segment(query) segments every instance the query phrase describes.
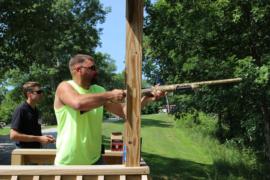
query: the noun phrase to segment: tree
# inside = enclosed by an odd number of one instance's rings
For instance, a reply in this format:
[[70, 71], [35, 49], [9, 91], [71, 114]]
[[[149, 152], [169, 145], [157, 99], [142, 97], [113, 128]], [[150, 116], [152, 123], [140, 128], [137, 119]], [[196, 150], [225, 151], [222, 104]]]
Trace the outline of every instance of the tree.
[[[114, 62], [108, 55], [94, 52], [95, 48], [100, 44], [99, 33], [103, 30], [96, 27], [97, 23], [103, 23], [105, 19], [105, 14], [111, 10], [103, 7], [98, 0], [42, 0], [38, 1], [30, 0], [26, 1], [2, 0], [0, 3], [0, 75], [2, 81], [0, 88], [12, 87], [13, 90], [6, 91], [0, 94], [1, 106], [1, 113], [9, 114], [14, 110], [14, 106], [23, 100], [20, 95], [20, 89], [23, 83], [30, 80], [40, 82], [46, 90], [46, 97], [40, 107], [42, 111], [45, 122], [49, 122], [53, 123], [55, 119], [53, 112], [53, 99], [55, 90], [58, 83], [64, 80], [70, 79], [70, 73], [68, 67], [68, 62], [71, 56], [78, 53], [86, 53], [95, 57], [100, 68], [99, 71], [104, 78], [103, 82], [112, 82], [106, 87], [107, 83], [105, 83], [105, 88], [110, 88], [113, 84], [112, 75], [115, 70]], [[15, 97], [9, 98], [12, 93]]]
[[270, 158], [270, 128], [269, 105], [268, 101], [270, 93], [269, 88], [269, 49], [270, 41], [269, 36], [270, 10], [269, 12], [270, 2], [261, 0], [249, 1], [242, 0], [236, 1], [229, 0], [209, 1], [205, 0], [193, 1], [188, 1], [160, 0], [153, 4], [149, 1], [146, 2], [146, 10], [148, 14], [145, 20], [145, 37], [144, 41], [145, 45], [145, 50], [144, 65], [145, 75], [152, 80], [156, 73], [168, 84], [173, 83], [198, 81], [202, 80], [221, 79], [235, 77], [242, 77], [243, 80], [240, 85], [220, 86], [211, 88], [204, 88], [197, 92], [191, 95], [180, 95], [175, 97], [175, 100], [183, 100], [186, 105], [186, 110], [194, 108], [210, 113], [214, 113], [218, 114], [220, 124], [223, 124], [229, 127], [229, 134], [225, 137], [228, 139], [241, 139], [241, 143], [264, 151], [269, 160]]

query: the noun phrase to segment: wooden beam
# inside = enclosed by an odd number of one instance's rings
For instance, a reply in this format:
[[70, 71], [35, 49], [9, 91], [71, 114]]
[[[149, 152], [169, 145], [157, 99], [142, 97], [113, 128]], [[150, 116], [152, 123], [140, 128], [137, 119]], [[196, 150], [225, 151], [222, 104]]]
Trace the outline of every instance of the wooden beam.
[[126, 74], [127, 96], [127, 119], [125, 122], [125, 137], [124, 139], [126, 147], [126, 160], [125, 165], [129, 167], [138, 166], [140, 165], [140, 134], [141, 118], [140, 120], [141, 112], [141, 85], [142, 63], [142, 40], [143, 18], [143, 12], [144, 0], [126, 0]]
[[90, 165], [92, 166], [78, 165], [61, 166], [41, 165], [38, 166], [34, 165], [18, 165], [10, 166], [0, 165], [0, 175], [12, 175], [14, 178], [19, 175], [30, 175], [34, 176], [47, 175], [52, 175], [56, 176], [67, 175], [79, 176], [86, 175], [140, 175], [149, 174], [149, 167], [147, 166], [133, 167], [126, 167], [123, 165]]
[[56, 153], [56, 149], [15, 149], [12, 151], [12, 155], [55, 155]]

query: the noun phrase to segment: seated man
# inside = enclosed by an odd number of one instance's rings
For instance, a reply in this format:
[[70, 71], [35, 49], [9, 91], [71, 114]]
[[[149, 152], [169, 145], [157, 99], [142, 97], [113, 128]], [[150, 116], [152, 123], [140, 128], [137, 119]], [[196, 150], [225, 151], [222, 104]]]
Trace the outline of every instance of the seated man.
[[28, 82], [23, 85], [23, 91], [25, 98], [26, 96], [26, 100], [22, 105], [18, 106], [13, 114], [10, 133], [10, 139], [17, 141], [15, 145], [19, 148], [42, 148], [41, 144], [55, 143], [54, 137], [50, 135], [42, 135], [41, 130], [41, 126], [38, 121], [39, 115], [36, 105], [41, 100], [42, 96], [42, 91], [39, 83], [35, 82]]

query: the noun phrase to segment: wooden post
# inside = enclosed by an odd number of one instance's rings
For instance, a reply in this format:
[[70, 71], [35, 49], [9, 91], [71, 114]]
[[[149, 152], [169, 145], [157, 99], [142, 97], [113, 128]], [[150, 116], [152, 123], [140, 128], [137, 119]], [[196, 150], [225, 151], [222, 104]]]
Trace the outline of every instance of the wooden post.
[[140, 166], [140, 136], [141, 118], [140, 120], [141, 112], [141, 85], [142, 63], [142, 40], [143, 18], [143, 4], [144, 0], [126, 0], [126, 74], [127, 96], [127, 119], [125, 123], [125, 139], [124, 139], [126, 147], [126, 166]]
[[12, 154], [11, 159], [11, 165], [19, 165], [24, 164], [24, 159], [22, 155], [18, 154]]

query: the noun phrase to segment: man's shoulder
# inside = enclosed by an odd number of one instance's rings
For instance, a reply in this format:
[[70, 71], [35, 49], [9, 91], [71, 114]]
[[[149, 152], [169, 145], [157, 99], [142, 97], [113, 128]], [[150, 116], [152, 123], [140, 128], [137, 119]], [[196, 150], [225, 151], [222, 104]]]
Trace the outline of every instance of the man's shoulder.
[[21, 111], [27, 109], [27, 105], [26, 102], [24, 102], [22, 103], [16, 107], [15, 112]]
[[71, 81], [69, 80], [65, 80], [67, 81], [63, 81], [58, 84], [57, 89], [57, 90], [60, 89], [65, 88], [71, 86]]
[[72, 80], [65, 80], [61, 82], [60, 82], [58, 86], [58, 87], [63, 85], [70, 84], [71, 84]]

